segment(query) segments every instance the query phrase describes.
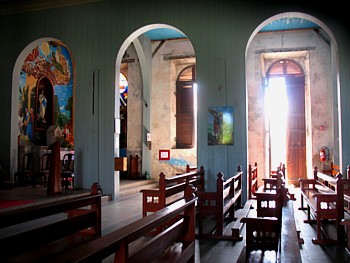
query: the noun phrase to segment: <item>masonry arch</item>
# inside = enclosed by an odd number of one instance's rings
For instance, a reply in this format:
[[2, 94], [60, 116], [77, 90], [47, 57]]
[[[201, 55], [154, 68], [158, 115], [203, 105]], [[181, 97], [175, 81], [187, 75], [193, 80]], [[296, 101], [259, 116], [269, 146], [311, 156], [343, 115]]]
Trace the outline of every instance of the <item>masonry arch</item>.
[[[114, 157], [119, 160], [122, 153], [126, 155], [129, 170], [131, 156], [139, 156], [138, 176], [142, 179], [149, 178], [157, 181], [159, 173], [174, 174], [185, 169], [186, 164], [196, 165], [197, 149], [196, 145], [190, 151], [176, 148], [176, 96], [175, 97], [177, 75], [186, 67], [195, 64], [195, 58], [194, 49], [190, 41], [185, 34], [175, 27], [164, 24], [152, 24], [141, 28], [132, 33], [124, 42], [120, 48], [116, 59], [115, 84], [119, 83], [120, 72], [128, 76], [130, 105], [127, 110], [128, 116], [132, 114], [134, 120], [128, 124], [128, 129], [127, 149], [122, 151], [120, 141], [122, 121], [118, 84], [115, 93], [115, 110]], [[114, 193], [116, 197], [120, 196], [120, 179], [123, 179], [123, 172], [115, 169], [114, 186]], [[168, 160], [159, 160], [159, 150], [169, 150], [170, 155]], [[181, 44], [181, 48], [171, 49], [176, 51], [169, 52], [170, 48]], [[136, 67], [139, 67], [139, 73], [134, 76]], [[133, 135], [128, 135], [130, 130]], [[124, 176], [128, 177], [128, 171]]]
[[[268, 176], [271, 170], [269, 166], [269, 131], [265, 125], [266, 117], [263, 103], [265, 96], [265, 88], [267, 81], [267, 71], [270, 65], [281, 59], [291, 59], [300, 65], [305, 75], [305, 117], [306, 149], [306, 175], [300, 175], [299, 173], [289, 174], [287, 168], [287, 176], [289, 183], [296, 183], [298, 178], [305, 177], [312, 177], [312, 169], [314, 165], [321, 166], [328, 165], [319, 161], [319, 150], [324, 144], [331, 149], [331, 156], [330, 160], [341, 165], [342, 159], [341, 141], [340, 90], [338, 78], [338, 59], [337, 44], [332, 33], [326, 25], [318, 19], [307, 14], [296, 12], [280, 13], [268, 19], [259, 25], [251, 35], [246, 48], [246, 65], [248, 124], [247, 130], [248, 138], [248, 163], [258, 162], [261, 177]], [[286, 20], [291, 23], [293, 19], [300, 22], [311, 23], [317, 27], [302, 30], [300, 28], [289, 31], [284, 29], [273, 32], [264, 32], [264, 28], [279, 21]], [[297, 36], [299, 41], [293, 41]], [[316, 40], [311, 44], [310, 39]], [[315, 75], [322, 77], [317, 79]], [[267, 35], [271, 41], [267, 40]]]
[[[25, 47], [19, 55], [15, 63], [12, 80], [11, 127], [10, 149], [11, 153], [10, 160], [11, 165], [10, 170], [12, 178], [14, 174], [18, 169], [19, 144], [22, 142], [22, 134], [20, 126], [21, 119], [20, 116], [21, 106], [19, 100], [23, 86], [27, 85], [28, 91], [34, 96], [29, 101], [35, 113], [35, 135], [37, 140], [31, 144], [24, 143], [25, 147], [29, 147], [34, 148], [39, 151], [41, 146], [48, 146], [47, 142], [46, 133], [49, 125], [60, 123], [59, 128], [65, 135], [71, 139], [70, 143], [67, 143], [66, 147], [74, 147], [74, 98], [75, 80], [74, 59], [68, 47], [61, 41], [57, 39], [47, 37], [38, 39], [32, 42]], [[40, 118], [39, 107], [40, 102], [38, 98], [44, 95], [48, 96], [46, 103], [49, 104], [45, 114], [48, 119]], [[56, 95], [54, 89], [58, 86], [67, 88], [65, 95], [67, 96], [62, 103], [60, 96]], [[40, 63], [44, 63], [46, 66], [41, 65], [35, 68], [37, 58], [40, 58]], [[58, 117], [54, 117], [54, 104], [59, 112]], [[31, 78], [32, 84], [28, 85], [28, 78]], [[59, 104], [63, 109], [59, 110]]]

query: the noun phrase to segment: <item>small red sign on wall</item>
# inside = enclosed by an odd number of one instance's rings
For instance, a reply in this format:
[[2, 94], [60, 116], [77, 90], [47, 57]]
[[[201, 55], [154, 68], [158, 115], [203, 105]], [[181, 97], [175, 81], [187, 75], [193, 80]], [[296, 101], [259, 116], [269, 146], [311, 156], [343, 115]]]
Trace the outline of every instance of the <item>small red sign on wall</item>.
[[159, 150], [159, 160], [170, 160], [170, 150]]

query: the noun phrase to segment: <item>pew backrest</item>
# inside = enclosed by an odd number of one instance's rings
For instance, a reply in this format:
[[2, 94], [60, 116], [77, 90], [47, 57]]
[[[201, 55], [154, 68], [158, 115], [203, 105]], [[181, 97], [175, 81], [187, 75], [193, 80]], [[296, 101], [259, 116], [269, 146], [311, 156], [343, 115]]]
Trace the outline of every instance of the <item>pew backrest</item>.
[[[29, 258], [33, 262], [46, 261], [46, 258], [52, 255], [75, 246], [87, 240], [91, 240], [101, 236], [101, 200], [102, 194], [93, 190], [91, 193], [82, 194], [74, 197], [65, 198], [50, 202], [46, 202], [4, 212], [0, 214], [1, 229], [0, 230], [0, 246], [2, 249], [1, 257], [4, 259], [10, 259], [11, 262], [26, 262]], [[98, 189], [94, 185], [92, 189]], [[60, 246], [54, 246], [57, 242]]]
[[[182, 244], [182, 251], [173, 258], [180, 262], [186, 262], [191, 258], [194, 263], [195, 247], [195, 207], [196, 197], [192, 197], [187, 199], [183, 198], [172, 204], [151, 214], [114, 231], [88, 243], [65, 252], [51, 260], [50, 263], [63, 262], [100, 262], [108, 256], [115, 254], [115, 262], [123, 263], [126, 262], [150, 262], [163, 253], [167, 248], [176, 242]], [[163, 227], [163, 231], [147, 240], [147, 234], [157, 227]]]
[[256, 198], [255, 194], [258, 189], [258, 166], [256, 161], [254, 166], [253, 166], [250, 164], [249, 163], [248, 170], [248, 199], [256, 199]]
[[154, 189], [143, 189], [139, 191], [142, 193], [142, 214], [144, 217], [153, 212], [157, 211], [174, 202], [184, 197], [187, 197], [186, 191], [188, 184], [195, 188], [194, 192], [195, 194], [199, 191], [204, 191], [204, 177], [205, 171], [202, 165], [199, 170], [177, 175], [171, 177], [167, 177], [162, 171], [159, 176], [158, 188]]

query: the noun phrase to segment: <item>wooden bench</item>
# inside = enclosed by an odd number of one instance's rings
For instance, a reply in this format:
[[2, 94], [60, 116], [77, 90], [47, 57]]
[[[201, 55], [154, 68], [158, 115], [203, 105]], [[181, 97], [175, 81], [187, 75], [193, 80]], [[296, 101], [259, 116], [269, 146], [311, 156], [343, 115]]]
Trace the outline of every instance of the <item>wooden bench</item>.
[[[344, 208], [348, 215], [349, 213], [350, 215], [350, 185], [344, 184], [343, 183], [344, 199]], [[347, 177], [349, 183], [350, 181], [350, 167], [348, 164], [347, 169]]]
[[93, 184], [91, 193], [87, 193], [76, 196], [43, 203], [5, 211], [0, 214], [0, 238], [1, 256], [2, 260], [7, 260], [11, 262], [49, 262], [48, 258], [54, 257], [67, 249], [96, 238], [101, 235], [101, 195], [99, 192], [98, 184]]
[[[241, 220], [246, 224], [246, 243], [237, 261], [238, 263], [253, 262], [290, 262], [297, 263], [302, 262], [298, 238], [297, 234], [292, 201], [285, 201], [281, 207], [281, 211], [280, 218], [274, 217], [246, 217]], [[257, 236], [256, 233], [260, 233]]]
[[256, 161], [254, 166], [253, 167], [250, 163], [248, 169], [248, 199], [256, 199], [255, 193], [258, 189], [258, 166]]
[[190, 166], [188, 163], [186, 166], [185, 172], [187, 173], [195, 171], [197, 171], [197, 166]]
[[283, 188], [279, 188], [278, 190], [266, 191], [260, 191], [256, 192], [256, 207], [257, 217], [280, 217], [282, 207], [278, 205], [279, 203], [284, 201], [283, 190]]
[[[242, 239], [238, 236], [234, 235], [229, 236], [224, 234], [225, 219], [231, 222], [235, 220], [235, 210], [242, 207], [242, 182], [243, 172], [241, 166], [238, 166], [236, 174], [229, 178], [225, 179], [223, 173], [218, 173], [217, 178], [216, 192], [198, 192], [198, 233], [197, 238], [212, 238], [234, 240]], [[208, 231], [204, 231], [203, 227], [205, 218], [214, 218], [214, 227]]]
[[195, 189], [195, 195], [198, 191], [202, 191], [204, 188], [204, 175], [205, 171], [202, 165], [198, 171], [194, 171], [187, 173], [177, 175], [170, 177], [166, 177], [165, 173], [160, 173], [159, 178], [159, 185], [157, 189], [143, 189], [139, 191], [142, 193], [142, 212], [143, 218], [149, 214], [159, 210], [169, 205], [185, 196], [185, 190], [190, 183]]
[[[246, 225], [246, 244], [244, 248], [241, 253], [239, 262], [243, 262], [241, 258], [248, 259], [254, 261], [243, 261], [248, 262], [262, 262], [262, 258], [266, 259], [269, 258], [270, 262], [277, 262], [277, 252], [279, 248], [281, 226], [282, 212], [282, 201], [279, 197], [278, 193], [266, 192], [257, 192], [258, 196], [256, 197], [259, 198], [260, 193], [263, 197], [267, 197], [269, 203], [272, 199], [275, 204], [273, 210], [275, 211], [271, 214], [266, 214], [258, 215], [258, 206], [257, 209], [257, 216], [252, 216], [250, 215], [241, 219], [241, 222]], [[264, 253], [267, 251], [272, 251], [272, 255], [271, 253]], [[261, 258], [257, 261], [257, 257]], [[257, 199], [257, 204], [259, 202]]]
[[[335, 244], [344, 242], [344, 227], [340, 223], [344, 216], [344, 185], [349, 185], [349, 179], [342, 179], [342, 174], [339, 172], [336, 178], [318, 172], [317, 167], [314, 168], [314, 179], [299, 179], [301, 196], [301, 205], [299, 209], [303, 210], [307, 209], [307, 220], [303, 221], [306, 223], [316, 223], [317, 237], [311, 241], [315, 244]], [[323, 225], [323, 221], [335, 221], [337, 232], [337, 238], [333, 239], [328, 236]], [[335, 184], [335, 190], [330, 187], [328, 187], [329, 183], [326, 179], [332, 180], [332, 184]], [[306, 203], [306, 209], [304, 206], [304, 200]], [[322, 238], [322, 233], [326, 237]]]
[[263, 178], [263, 185], [262, 190], [259, 186], [258, 191], [275, 191], [283, 185], [285, 184], [284, 180], [283, 176], [284, 177], [283, 173], [281, 171], [270, 175], [270, 177], [268, 178]]
[[330, 167], [322, 167], [321, 171], [324, 175], [325, 174], [335, 177], [337, 174], [342, 172], [339, 165], [337, 165], [332, 162], [331, 163], [329, 166]]
[[[193, 196], [186, 199], [183, 198], [168, 206], [112, 232], [90, 242], [65, 252], [49, 261], [50, 263], [73, 262], [100, 262], [104, 259], [114, 254], [114, 262], [122, 263], [141, 262], [194, 262], [195, 254], [195, 203], [197, 198]], [[147, 234], [154, 229], [162, 226], [162, 230], [157, 236], [151, 236]]]

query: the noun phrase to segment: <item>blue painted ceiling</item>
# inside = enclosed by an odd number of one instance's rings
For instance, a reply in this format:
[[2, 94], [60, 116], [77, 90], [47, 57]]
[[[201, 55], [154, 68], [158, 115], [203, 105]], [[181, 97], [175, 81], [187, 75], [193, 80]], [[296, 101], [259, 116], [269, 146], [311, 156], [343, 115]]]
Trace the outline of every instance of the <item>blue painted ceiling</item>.
[[[272, 22], [261, 29], [260, 32], [282, 31], [286, 30], [309, 29], [314, 29], [321, 28], [317, 24], [305, 19], [294, 17], [289, 18], [283, 18], [276, 20], [272, 21]], [[144, 34], [151, 40], [159, 41], [163, 40], [183, 38], [187, 38], [187, 36], [179, 31], [165, 28], [159, 28], [157, 29], [149, 30]]]
[[160, 28], [156, 29], [150, 30], [145, 33], [144, 34], [151, 40], [161, 40], [174, 39], [183, 38], [187, 38], [186, 35], [185, 35], [179, 31], [165, 28]]
[[294, 17], [290, 17], [292, 18], [283, 18], [276, 20], [273, 21], [261, 29], [260, 32], [281, 31], [289, 30], [308, 29], [313, 29], [320, 28], [318, 25], [308, 20], [300, 18]]

